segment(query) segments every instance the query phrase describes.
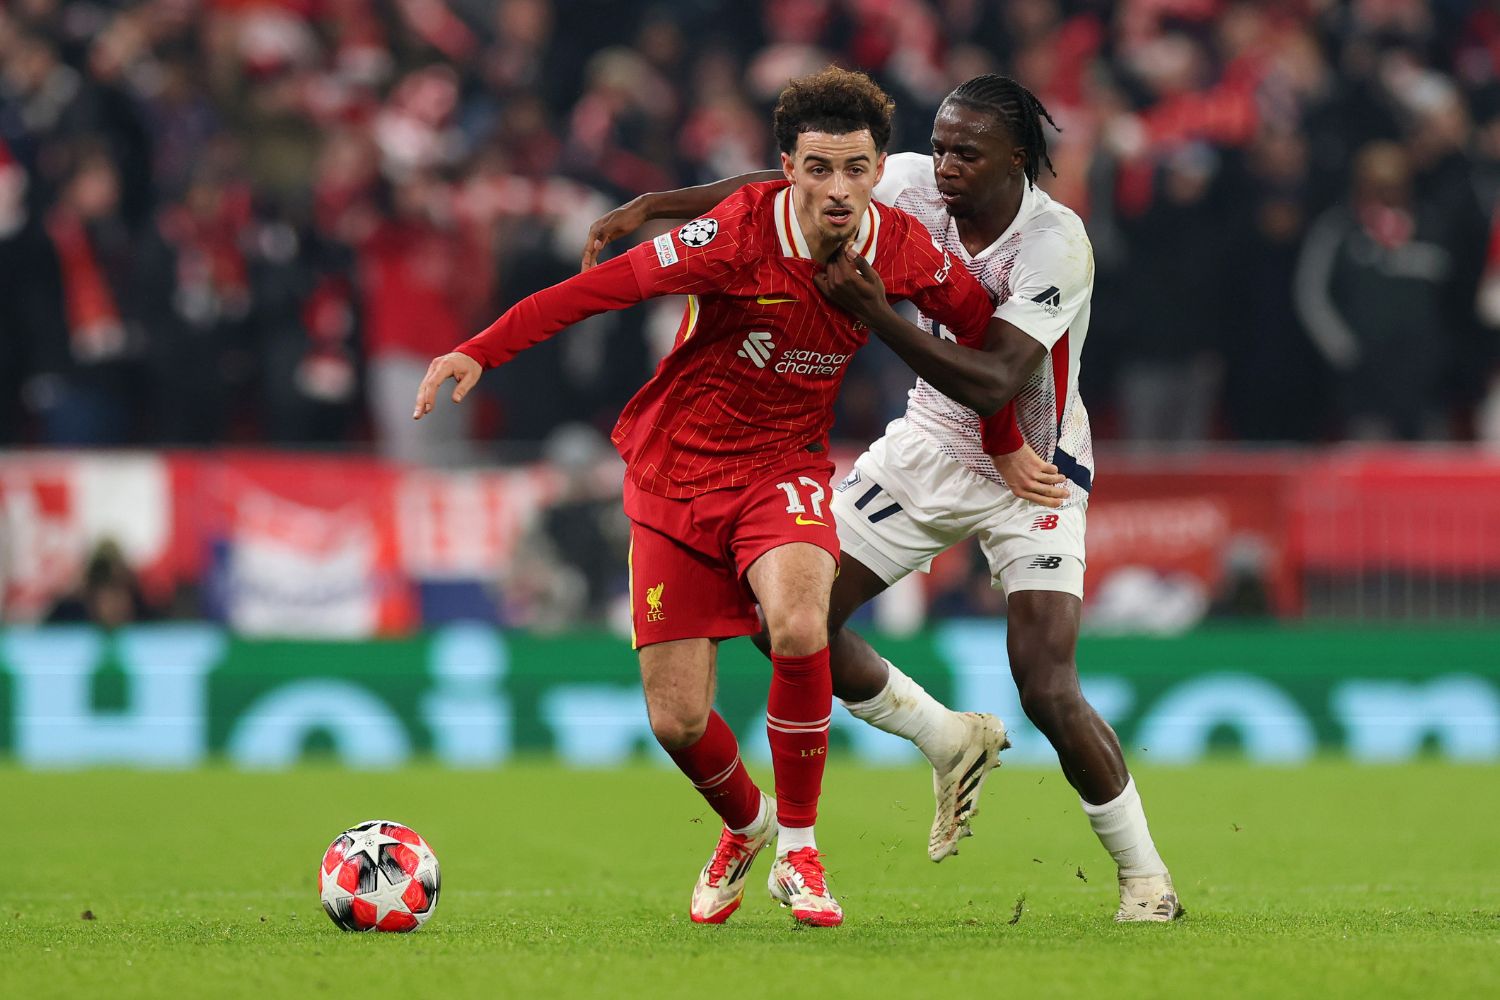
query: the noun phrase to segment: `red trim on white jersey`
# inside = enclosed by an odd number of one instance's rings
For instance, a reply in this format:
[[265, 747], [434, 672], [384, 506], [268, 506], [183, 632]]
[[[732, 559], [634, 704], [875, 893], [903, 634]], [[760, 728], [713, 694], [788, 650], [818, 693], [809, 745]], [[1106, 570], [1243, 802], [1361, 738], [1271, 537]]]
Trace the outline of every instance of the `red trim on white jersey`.
[[1069, 378], [1069, 331], [1065, 330], [1052, 349], [1052, 355], [1056, 421], [1060, 432], [1067, 401]]

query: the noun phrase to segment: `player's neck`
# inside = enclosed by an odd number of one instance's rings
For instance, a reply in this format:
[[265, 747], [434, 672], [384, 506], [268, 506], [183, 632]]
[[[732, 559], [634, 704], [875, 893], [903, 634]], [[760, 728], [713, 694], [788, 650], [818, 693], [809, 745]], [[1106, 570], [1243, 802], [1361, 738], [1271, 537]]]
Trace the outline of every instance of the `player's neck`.
[[1013, 223], [1019, 212], [1023, 200], [1024, 188], [1019, 187], [1006, 193], [994, 203], [964, 218], [955, 218], [955, 223], [960, 242], [971, 256], [978, 255], [997, 241]]
[[798, 223], [808, 247], [812, 259], [816, 261], [827, 262], [846, 240], [839, 238], [833, 238], [824, 235], [806, 225], [799, 218]]
[[[826, 263], [840, 247], [852, 237], [840, 237], [822, 233], [803, 214], [793, 201], [793, 221], [800, 231], [813, 260]], [[854, 221], [854, 232], [858, 233], [865, 220], [862, 215]]]

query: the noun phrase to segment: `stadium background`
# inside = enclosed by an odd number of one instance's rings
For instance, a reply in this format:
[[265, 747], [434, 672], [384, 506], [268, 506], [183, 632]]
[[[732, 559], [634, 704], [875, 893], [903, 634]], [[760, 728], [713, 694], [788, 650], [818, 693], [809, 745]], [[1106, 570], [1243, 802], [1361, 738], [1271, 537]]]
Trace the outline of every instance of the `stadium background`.
[[[6, 0], [0, 8], [0, 759], [10, 848], [28, 861], [5, 883], [0, 991], [26, 996], [319, 993], [364, 983], [490, 997], [498, 986], [690, 995], [705, 960], [730, 985], [783, 958], [787, 931], [762, 905], [737, 916], [732, 950], [682, 931], [686, 875], [707, 845], [702, 809], [654, 750], [625, 633], [624, 523], [606, 429], [670, 340], [680, 305], [667, 300], [586, 322], [486, 378], [469, 402], [414, 425], [408, 414], [422, 367], [526, 292], [572, 273], [590, 220], [634, 194], [770, 165], [768, 106], [786, 79], [834, 60], [869, 70], [898, 99], [896, 150], [921, 150], [941, 95], [975, 72], [1009, 72], [1037, 92], [1059, 123], [1043, 185], [1086, 217], [1098, 260], [1094, 320], [1082, 374], [1099, 453], [1080, 666], [1089, 697], [1118, 729], [1192, 916], [1158, 947], [1112, 935], [1107, 865], [1007, 679], [1004, 606], [969, 546], [877, 601], [857, 626], [942, 700], [1005, 715], [1016, 742], [961, 862], [926, 864], [927, 779], [913, 750], [837, 712], [821, 837], [851, 922], [818, 958], [847, 990], [881, 991], [942, 965], [956, 987], [1012, 988], [1030, 977], [1091, 997], [1159, 975], [1151, 958], [1180, 948], [1200, 987], [1226, 996], [1481, 993], [1494, 984], [1494, 790], [1500, 727], [1500, 4], [1408, 1], [709, 0], [651, 4], [590, 0]], [[332, 832], [375, 814], [392, 814], [426, 832], [451, 877], [442, 912], [412, 952], [361, 942], [330, 950], [308, 876]], [[910, 376], [880, 344], [856, 357], [837, 410], [843, 464], [900, 411]], [[720, 652], [720, 706], [762, 776], [764, 663], [741, 641]]]
[[[519, 297], [574, 270], [588, 222], [631, 195], [771, 164], [767, 109], [786, 78], [837, 60], [872, 71], [899, 101], [895, 149], [922, 149], [935, 105], [956, 82], [982, 71], [1014, 73], [1038, 93], [1059, 124], [1042, 184], [1085, 217], [1098, 254], [1097, 315], [1081, 376], [1102, 453], [1090, 527], [1085, 674], [1123, 686], [1116, 721], [1154, 725], [1164, 703], [1219, 706], [1193, 720], [1199, 739], [1261, 747], [1253, 719], [1297, 716], [1322, 745], [1363, 745], [1333, 706], [1366, 704], [1340, 684], [1426, 679], [1427, 687], [1379, 688], [1406, 708], [1405, 754], [1431, 742], [1451, 756], [1500, 757], [1500, 695], [1492, 656], [1399, 658], [1377, 668], [1369, 630], [1418, 627], [1428, 643], [1487, 629], [1500, 602], [1500, 223], [1500, 12], [1493, 4], [1128, 2], [543, 3], [90, 3], [26, 0], [0, 14], [0, 330], [0, 621], [16, 626], [98, 623], [106, 631], [10, 631], [0, 649], [0, 744], [23, 759], [185, 761], [244, 745], [268, 706], [293, 701], [285, 741], [320, 732], [351, 761], [359, 727], [326, 680], [355, 685], [404, 748], [438, 747], [448, 724], [403, 716], [399, 700], [363, 674], [361, 657], [400, 647], [387, 668], [436, 698], [460, 674], [515, 738], [475, 721], [473, 763], [563, 742], [512, 689], [534, 675], [567, 688], [597, 674], [601, 713], [646, 741], [626, 648], [601, 636], [625, 633], [624, 526], [608, 426], [670, 340], [681, 305], [672, 299], [590, 321], [487, 378], [477, 399], [418, 426], [406, 414], [421, 369]], [[1004, 605], [971, 546], [878, 601], [862, 627], [918, 642], [912, 669], [943, 676], [996, 667]], [[119, 711], [149, 743], [148, 694], [164, 656], [126, 651], [158, 640], [202, 649], [172, 688], [206, 720], [190, 751], [60, 735], [39, 707], [58, 699], [85, 729]], [[909, 373], [878, 344], [858, 355], [841, 400], [836, 434], [854, 453], [902, 409]], [[297, 671], [269, 670], [260, 642], [367, 642], [342, 674], [309, 646]], [[1102, 635], [1181, 636], [1135, 668]], [[1243, 661], [1233, 670], [1196, 643], [1227, 628]], [[1286, 635], [1350, 636], [1340, 657]], [[311, 701], [279, 687], [283, 671], [303, 675]], [[1276, 663], [1316, 690], [1267, 679]], [[990, 620], [989, 642], [951, 637]]]
[[[0, 15], [0, 746], [14, 785], [43, 793], [26, 768], [342, 765], [511, 770], [532, 753], [591, 768], [655, 756], [626, 635], [620, 469], [604, 435], [670, 340], [681, 304], [666, 300], [587, 322], [488, 377], [466, 406], [415, 426], [406, 414], [422, 368], [524, 294], [574, 271], [588, 223], [633, 194], [769, 166], [768, 108], [786, 79], [835, 61], [869, 70], [899, 102], [894, 150], [922, 150], [941, 95], [978, 72], [1013, 74], [1037, 93], [1060, 125], [1041, 184], [1086, 218], [1098, 261], [1094, 319], [1081, 376], [1100, 458], [1090, 522], [1087, 624], [1078, 659], [1089, 696], [1119, 730], [1134, 764], [1217, 758], [1320, 768], [1313, 760], [1496, 762], [1500, 750], [1500, 3], [1364, 0], [1051, 2], [1047, 0], [687, 0], [653, 5], [592, 0], [6, 0]], [[1016, 706], [1004, 658], [1004, 605], [968, 547], [882, 598], [858, 623], [894, 659], [952, 704], [999, 711], [1017, 727], [1014, 762], [1053, 767]], [[837, 413], [844, 464], [902, 408], [910, 374], [878, 344], [854, 361]], [[766, 670], [745, 642], [721, 657], [723, 712], [757, 754]], [[915, 752], [837, 714], [834, 753], [866, 766], [912, 766]], [[1205, 762], [1213, 781], [1261, 781]]]

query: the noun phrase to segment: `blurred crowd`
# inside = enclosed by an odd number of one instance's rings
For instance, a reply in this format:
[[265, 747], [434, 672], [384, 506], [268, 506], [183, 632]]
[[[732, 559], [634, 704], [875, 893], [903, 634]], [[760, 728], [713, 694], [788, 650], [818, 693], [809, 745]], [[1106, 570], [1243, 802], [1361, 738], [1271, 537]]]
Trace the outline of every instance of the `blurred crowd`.
[[[932, 113], [948, 89], [979, 72], [1011, 74], [1037, 93], [1059, 125], [1043, 185], [1087, 219], [1099, 266], [1084, 389], [1100, 437], [1129, 440], [1500, 439], [1500, 1], [1471, 0], [1121, 0], [673, 0], [4, 0], [0, 31], [0, 445], [370, 444], [396, 459], [461, 462], [483, 457], [493, 440], [535, 441], [570, 420], [605, 430], [670, 340], [679, 306], [669, 302], [591, 320], [486, 379], [476, 400], [413, 425], [410, 398], [423, 367], [526, 293], [574, 272], [588, 222], [633, 194], [773, 165], [768, 110], [787, 79], [835, 62], [869, 70], [899, 102], [893, 150], [925, 150]], [[857, 358], [840, 404], [839, 436], [868, 442], [900, 408], [911, 376], [877, 346]]]

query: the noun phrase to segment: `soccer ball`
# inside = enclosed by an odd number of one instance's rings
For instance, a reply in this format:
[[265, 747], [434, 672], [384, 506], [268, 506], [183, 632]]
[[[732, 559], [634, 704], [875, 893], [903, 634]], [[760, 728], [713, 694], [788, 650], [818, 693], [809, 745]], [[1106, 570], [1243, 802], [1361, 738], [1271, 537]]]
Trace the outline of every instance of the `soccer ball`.
[[370, 820], [342, 832], [327, 849], [319, 869], [319, 889], [323, 907], [336, 925], [345, 931], [367, 931], [406, 932], [416, 930], [431, 916], [438, 900], [440, 881], [439, 864], [429, 845], [409, 827], [388, 820]]

